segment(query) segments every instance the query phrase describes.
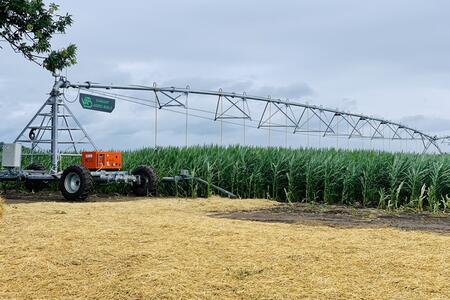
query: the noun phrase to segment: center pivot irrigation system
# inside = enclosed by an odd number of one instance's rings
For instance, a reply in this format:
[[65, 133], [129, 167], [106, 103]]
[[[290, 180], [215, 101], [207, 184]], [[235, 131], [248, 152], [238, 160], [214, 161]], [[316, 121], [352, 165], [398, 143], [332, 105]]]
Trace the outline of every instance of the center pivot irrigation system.
[[[113, 112], [116, 99], [156, 108], [155, 113], [162, 109], [166, 110], [181, 109], [186, 115], [186, 144], [187, 142], [187, 115], [234, 124], [238, 120], [243, 121], [239, 125], [270, 130], [284, 130], [286, 134], [314, 133], [324, 137], [330, 136], [376, 140], [382, 139], [393, 140], [419, 141], [423, 147], [423, 152], [432, 151], [442, 153], [440, 145], [450, 141], [450, 137], [438, 138], [402, 124], [366, 115], [350, 113], [323, 107], [267, 97], [262, 97], [218, 91], [193, 90], [188, 87], [184, 88], [128, 85], [109, 85], [89, 83], [73, 84], [61, 76], [55, 76], [55, 82], [49, 97], [12, 144], [5, 144], [3, 149], [0, 181], [23, 181], [28, 189], [38, 191], [51, 181], [58, 181], [60, 190], [67, 200], [77, 200], [86, 199], [92, 190], [95, 181], [112, 183], [121, 182], [130, 184], [135, 194], [140, 196], [156, 194], [157, 177], [153, 168], [149, 166], [139, 166], [130, 172], [122, 170], [122, 157], [120, 152], [111, 152], [97, 151], [97, 147], [67, 105], [64, 90], [70, 88], [88, 92], [79, 95], [83, 108], [108, 112]], [[50, 146], [51, 166], [49, 170], [35, 163], [25, 168], [21, 168], [23, 144], [29, 145], [29, 152], [23, 155], [42, 155], [45, 145]], [[79, 149], [85, 149], [84, 144], [95, 151], [81, 152], [81, 164], [68, 167], [64, 170], [60, 170], [60, 161], [63, 156], [78, 155]], [[188, 97], [199, 97], [206, 98], [215, 107], [209, 111], [188, 106]], [[186, 180], [196, 180], [201, 183], [209, 184], [201, 179], [189, 175], [188, 171], [183, 171], [179, 176], [163, 178], [162, 181], [175, 182]], [[123, 95], [111, 92], [111, 90], [142, 92], [150, 93], [152, 98]], [[211, 187], [231, 197], [236, 196], [216, 186]], [[250, 110], [249, 102], [257, 104], [258, 109]], [[155, 129], [155, 146], [157, 132]]]

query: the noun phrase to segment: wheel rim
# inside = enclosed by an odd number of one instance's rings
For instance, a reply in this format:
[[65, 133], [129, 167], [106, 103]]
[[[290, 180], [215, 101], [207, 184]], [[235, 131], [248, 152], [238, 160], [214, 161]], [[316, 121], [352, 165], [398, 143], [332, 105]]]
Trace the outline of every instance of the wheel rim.
[[80, 188], [81, 182], [80, 176], [76, 173], [74, 172], [70, 172], [65, 178], [64, 182], [64, 186], [67, 192], [72, 193], [72, 194], [77, 192]]
[[140, 183], [135, 185], [138, 187], [145, 187], [148, 182], [148, 178], [144, 175], [146, 174], [137, 174], [135, 175], [139, 175], [140, 179]]

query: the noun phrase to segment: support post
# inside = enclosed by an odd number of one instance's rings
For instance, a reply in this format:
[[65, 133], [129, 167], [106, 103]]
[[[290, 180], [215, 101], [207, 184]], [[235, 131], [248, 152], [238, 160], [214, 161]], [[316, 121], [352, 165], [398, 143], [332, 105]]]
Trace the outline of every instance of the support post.
[[59, 106], [62, 101], [59, 97], [60, 97], [60, 88], [64, 85], [64, 81], [59, 77], [55, 77], [55, 83], [52, 90], [50, 94], [51, 110], [52, 116], [51, 141], [51, 173], [54, 174], [58, 172], [59, 151], [58, 146], [58, 120]]
[[51, 173], [56, 173], [58, 169], [58, 111], [57, 96], [52, 95], [51, 100], [52, 121], [51, 122], [52, 126], [51, 133]]

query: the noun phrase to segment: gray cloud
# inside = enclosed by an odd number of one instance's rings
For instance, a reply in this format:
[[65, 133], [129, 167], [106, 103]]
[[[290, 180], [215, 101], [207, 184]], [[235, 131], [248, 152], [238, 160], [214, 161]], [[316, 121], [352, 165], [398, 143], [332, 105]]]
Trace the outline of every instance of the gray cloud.
[[[155, 1], [131, 0], [125, 5], [119, 1], [59, 1], [61, 9], [74, 15], [75, 22], [67, 35], [55, 37], [57, 48], [72, 41], [79, 47], [78, 64], [66, 72], [70, 80], [125, 84], [153, 84], [184, 87], [189, 84], [192, 88], [215, 90], [222, 89], [235, 92], [284, 98], [368, 114], [401, 121], [428, 132], [445, 132], [450, 126], [446, 120], [450, 108], [449, 95], [450, 64], [448, 58], [450, 39], [448, 12], [450, 3], [443, 1], [427, 1], [411, 0], [369, 2], [353, 0], [335, 1], [239, 1], [235, 0], [221, 1], [194, 0], [190, 1]], [[5, 47], [0, 53], [0, 140], [12, 140], [45, 99], [52, 83], [51, 76]], [[151, 145], [153, 141], [154, 109], [121, 102], [111, 115], [81, 110], [77, 104], [70, 106], [102, 148], [130, 148]], [[159, 121], [159, 140], [161, 144], [184, 144], [183, 115], [161, 113]], [[218, 142], [217, 122], [190, 118], [190, 141], [201, 143]], [[267, 131], [249, 131], [246, 142], [263, 145], [268, 143]], [[243, 140], [240, 127], [227, 126], [224, 139], [231, 144]], [[295, 146], [311, 144], [304, 135], [290, 137], [290, 143]], [[284, 142], [284, 133], [274, 131], [271, 138], [282, 146]], [[202, 108], [209, 107], [212, 103], [197, 99], [191, 101]]]
[[275, 86], [267, 85], [261, 87], [250, 89], [250, 91], [256, 95], [265, 96], [270, 95], [274, 98], [289, 98], [297, 100], [306, 96], [312, 96], [314, 93], [313, 89], [306, 83], [302, 82], [293, 82], [295, 83], [290, 83], [286, 85]]
[[339, 108], [340, 109], [345, 111], [349, 111], [353, 112], [357, 111], [357, 100], [349, 98], [343, 98], [340, 103]]
[[433, 117], [422, 115], [414, 115], [412, 116], [407, 116], [400, 119], [400, 122], [416, 128], [420, 128], [422, 130], [426, 133], [436, 134], [441, 135], [447, 135], [450, 131], [450, 119], [446, 119], [437, 117]]

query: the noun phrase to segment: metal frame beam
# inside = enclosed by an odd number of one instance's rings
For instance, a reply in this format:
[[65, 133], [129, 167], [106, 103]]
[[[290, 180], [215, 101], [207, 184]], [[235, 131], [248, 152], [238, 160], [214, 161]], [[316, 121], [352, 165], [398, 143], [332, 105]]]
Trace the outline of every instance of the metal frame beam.
[[[253, 101], [266, 104], [259, 120], [257, 128], [267, 127], [268, 128], [275, 127], [294, 128], [293, 133], [304, 132], [321, 132], [325, 136], [333, 135], [346, 136], [350, 139], [356, 137], [361, 138], [399, 140], [418, 140], [422, 139], [428, 142], [423, 146], [426, 152], [432, 144], [440, 154], [442, 152], [437, 142], [438, 138], [399, 123], [371, 116], [341, 111], [337, 109], [326, 108], [318, 106], [268, 97], [263, 97], [248, 95], [241, 96], [234, 93], [220, 91], [194, 90], [187, 88], [164, 87], [150, 86], [108, 85], [87, 83], [83, 84], [66, 82], [66, 87], [92, 89], [150, 91], [155, 93], [159, 108], [170, 105], [175, 101], [174, 106], [183, 106], [183, 104], [177, 100], [179, 96], [175, 97], [170, 96], [169, 93], [191, 94], [217, 97], [217, 102], [214, 120], [225, 119], [251, 119], [249, 109], [246, 111], [237, 104], [241, 101]], [[325, 130], [310, 129], [304, 130], [304, 125], [308, 125], [311, 120], [325, 125]], [[337, 131], [340, 121], [344, 121], [350, 126], [349, 131], [342, 133]], [[284, 125], [278, 124], [271, 121], [277, 114], [285, 117], [286, 121]], [[226, 101], [230, 105], [226, 110], [219, 113], [219, 105], [221, 101]], [[158, 94], [163, 94], [171, 100], [167, 103], [161, 104]], [[240, 116], [230, 115], [225, 115], [233, 108], [238, 112]], [[276, 108], [275, 112], [271, 112], [267, 117], [267, 112], [269, 105]], [[313, 114], [304, 121], [305, 113], [309, 111]], [[295, 107], [301, 108], [297, 115], [291, 109]], [[388, 133], [379, 130], [383, 127], [389, 129]], [[292, 115], [287, 113], [288, 109]], [[450, 144], [450, 138], [448, 140]]]

